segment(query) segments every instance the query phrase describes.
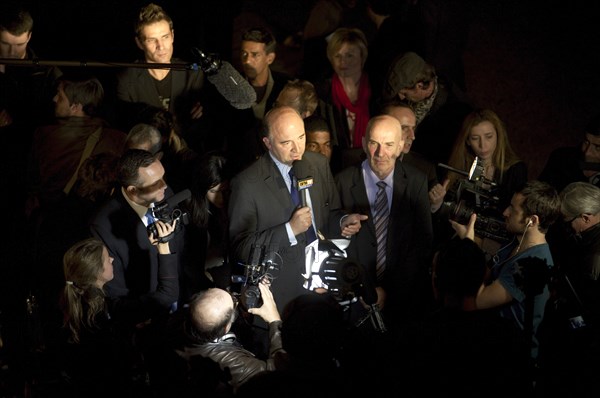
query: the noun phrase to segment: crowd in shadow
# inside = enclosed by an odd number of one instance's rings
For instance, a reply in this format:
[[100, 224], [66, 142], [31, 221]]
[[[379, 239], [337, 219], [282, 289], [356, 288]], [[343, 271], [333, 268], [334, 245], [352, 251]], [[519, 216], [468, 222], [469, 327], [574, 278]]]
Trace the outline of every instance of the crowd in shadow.
[[[36, 4], [7, 2], [0, 7], [0, 130], [5, 141], [6, 226], [0, 280], [0, 388], [3, 396], [104, 396], [117, 393], [143, 397], [197, 396], [226, 397], [266, 394], [341, 396], [364, 390], [386, 396], [487, 396], [499, 397], [594, 396], [598, 358], [600, 214], [600, 115], [591, 115], [577, 146], [555, 148], [539, 176], [531, 176], [527, 158], [513, 149], [510, 132], [498, 111], [477, 105], [469, 96], [462, 62], [469, 31], [468, 1], [315, 0], [287, 23], [271, 2], [234, 2], [227, 11], [210, 1], [186, 13], [164, 2], [136, 4], [123, 14], [133, 22], [120, 40], [130, 40], [130, 64], [98, 68], [41, 62], [29, 41], [48, 27]], [[302, 58], [295, 68], [277, 68], [279, 53], [302, 50]], [[235, 31], [233, 19], [255, 14], [265, 23]], [[193, 13], [201, 13], [203, 30], [192, 30]], [[53, 47], [34, 49], [48, 54]]]

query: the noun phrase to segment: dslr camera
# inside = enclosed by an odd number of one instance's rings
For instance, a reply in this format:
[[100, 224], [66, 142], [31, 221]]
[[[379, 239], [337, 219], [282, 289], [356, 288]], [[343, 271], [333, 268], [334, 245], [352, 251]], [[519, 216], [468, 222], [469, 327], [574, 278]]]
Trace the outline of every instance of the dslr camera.
[[[159, 237], [159, 242], [164, 243], [172, 239], [176, 234], [182, 230], [183, 226], [189, 224], [189, 215], [186, 211], [179, 208], [180, 203], [190, 198], [191, 196], [191, 191], [186, 189], [156, 204], [153, 209], [153, 214], [156, 219], [162, 221], [166, 224], [170, 225], [177, 220], [177, 223], [175, 229], [170, 235], [160, 238]], [[159, 235], [155, 223], [147, 225], [148, 234], [152, 234], [156, 237]]]
[[468, 173], [443, 164], [438, 165], [449, 170], [464, 175], [468, 177], [458, 181], [456, 188], [448, 192], [447, 201], [444, 201], [439, 211], [441, 215], [462, 224], [468, 224], [470, 218], [473, 213], [477, 214], [477, 219], [474, 227], [476, 235], [494, 240], [500, 243], [507, 243], [511, 238], [505, 227], [505, 223], [501, 215], [503, 209], [499, 209], [499, 198], [495, 194], [497, 187], [497, 183], [484, 177], [484, 168], [482, 162], [476, 157]]

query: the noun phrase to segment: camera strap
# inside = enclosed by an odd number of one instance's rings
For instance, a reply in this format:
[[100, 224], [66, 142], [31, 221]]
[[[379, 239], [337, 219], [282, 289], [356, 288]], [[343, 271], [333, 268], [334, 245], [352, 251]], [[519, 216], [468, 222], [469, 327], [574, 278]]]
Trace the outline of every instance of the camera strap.
[[63, 192], [68, 195], [73, 186], [76, 181], [78, 176], [78, 172], [82, 164], [91, 154], [96, 145], [100, 138], [102, 131], [102, 126], [94, 131], [94, 133], [89, 136], [86, 142], [86, 145], [82, 154], [78, 165], [73, 174], [71, 178], [63, 189]]

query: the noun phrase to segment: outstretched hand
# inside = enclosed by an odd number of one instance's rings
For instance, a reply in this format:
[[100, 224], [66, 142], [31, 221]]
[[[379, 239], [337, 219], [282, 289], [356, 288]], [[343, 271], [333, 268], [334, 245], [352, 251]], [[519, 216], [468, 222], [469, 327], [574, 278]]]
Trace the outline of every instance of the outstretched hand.
[[356, 213], [353, 213], [344, 218], [341, 224], [341, 235], [346, 238], [349, 238], [359, 232], [361, 228], [361, 222], [367, 220], [369, 216]]
[[259, 316], [266, 322], [269, 323], [276, 321], [281, 320], [274, 298], [269, 286], [269, 282], [262, 280], [258, 285], [261, 295], [263, 304], [257, 308], [252, 308], [248, 309], [248, 312]]
[[475, 233], [475, 224], [477, 217], [476, 213], [472, 213], [470, 217], [467, 225], [461, 224], [453, 220], [449, 220], [453, 228], [461, 239], [467, 238], [474, 241]]
[[442, 204], [448, 188], [449, 182], [448, 178], [441, 184], [435, 184], [431, 189], [428, 194], [430, 203], [431, 212], [434, 213], [440, 208]]

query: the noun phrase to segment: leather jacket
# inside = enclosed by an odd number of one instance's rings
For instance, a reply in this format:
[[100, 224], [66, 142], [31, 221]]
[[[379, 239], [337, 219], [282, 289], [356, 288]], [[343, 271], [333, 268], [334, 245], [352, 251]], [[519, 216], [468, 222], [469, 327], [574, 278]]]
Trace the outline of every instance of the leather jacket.
[[191, 358], [198, 355], [204, 358], [208, 358], [219, 365], [220, 369], [226, 374], [230, 375], [228, 382], [235, 392], [239, 386], [258, 373], [265, 371], [271, 371], [275, 370], [275, 362], [274, 358], [276, 354], [282, 351], [281, 330], [282, 321], [276, 321], [269, 324], [269, 337], [270, 343], [269, 358], [265, 360], [259, 359], [251, 352], [242, 347], [233, 333], [229, 333], [214, 341], [203, 344], [193, 343], [194, 339], [186, 330], [190, 343], [181, 349], [176, 350], [180, 356], [190, 362]]

